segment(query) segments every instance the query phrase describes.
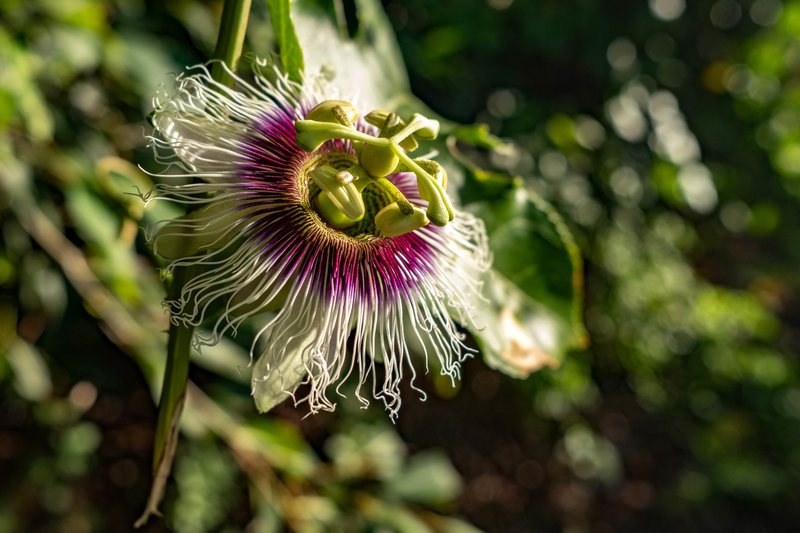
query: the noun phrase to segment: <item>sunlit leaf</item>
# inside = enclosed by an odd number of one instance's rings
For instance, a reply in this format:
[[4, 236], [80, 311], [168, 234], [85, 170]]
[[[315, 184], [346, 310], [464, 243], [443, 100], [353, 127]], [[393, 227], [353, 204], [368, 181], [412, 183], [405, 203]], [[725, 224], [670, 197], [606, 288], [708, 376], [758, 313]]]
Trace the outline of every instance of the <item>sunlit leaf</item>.
[[523, 377], [543, 366], [556, 367], [568, 349], [584, 345], [585, 335], [581, 319], [582, 291], [582, 266], [578, 250], [563, 222], [554, 210], [533, 192], [516, 185], [491, 199], [468, 205], [486, 222], [490, 248], [494, 256], [494, 269], [484, 277], [485, 293], [490, 305], [481, 307], [486, 328], [474, 332], [489, 365], [518, 377]]
[[77, 185], [66, 192], [67, 207], [82, 237], [91, 244], [102, 249], [113, 247], [119, 233], [119, 221], [115, 213], [98, 197], [83, 187]]
[[178, 490], [174, 506], [174, 530], [179, 532], [216, 531], [225, 517], [235, 489], [236, 473], [234, 462], [224, 450], [207, 441], [198, 441], [188, 448], [188, 453], [181, 455], [176, 463], [174, 475]]
[[[192, 361], [196, 364], [219, 375], [240, 383], [249, 385], [250, 379], [250, 359], [246, 350], [230, 339], [224, 338], [214, 345], [205, 346], [199, 351], [195, 350], [192, 354]], [[208, 334], [207, 331], [200, 334]]]
[[407, 508], [401, 505], [391, 503], [365, 495], [360, 495], [359, 506], [359, 512], [374, 526], [374, 530], [381, 531], [386, 530], [399, 533], [431, 533], [433, 530], [424, 522]]
[[241, 432], [237, 437], [245, 444], [264, 456], [273, 467], [299, 478], [305, 478], [312, 474], [318, 462], [314, 453], [297, 428], [283, 421], [266, 417], [259, 418], [242, 426]]
[[460, 126], [454, 129], [451, 134], [456, 140], [470, 144], [478, 148], [487, 149], [492, 149], [502, 145], [502, 141], [498, 138], [490, 133], [488, 125], [482, 124], [468, 125]]

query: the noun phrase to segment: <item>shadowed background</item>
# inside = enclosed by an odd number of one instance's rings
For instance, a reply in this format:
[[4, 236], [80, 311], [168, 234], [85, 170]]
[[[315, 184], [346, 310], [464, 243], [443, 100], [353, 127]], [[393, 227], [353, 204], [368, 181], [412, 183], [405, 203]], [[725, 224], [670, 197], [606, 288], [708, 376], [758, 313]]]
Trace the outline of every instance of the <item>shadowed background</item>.
[[[557, 370], [545, 369], [519, 381], [488, 369], [479, 357], [467, 362], [456, 388], [433, 374], [418, 381], [428, 400], [408, 388], [396, 426], [377, 404], [363, 412], [355, 400], [340, 400], [337, 411], [304, 418], [305, 409], [284, 403], [267, 416], [257, 416], [249, 395], [246, 351], [230, 340], [194, 358], [190, 402], [161, 520], [152, 520], [144, 531], [472, 531], [515, 532], [720, 531], [793, 531], [800, 527], [800, 378], [798, 366], [800, 312], [797, 235], [800, 222], [800, 2], [769, 0], [530, 1], [510, 0], [383, 3], [406, 62], [413, 92], [440, 115], [464, 123], [481, 122], [509, 143], [494, 149], [464, 150], [496, 175], [518, 175], [562, 213], [585, 257], [585, 314], [591, 346], [571, 352]], [[147, 209], [128, 191], [150, 185], [135, 165], [156, 169], [144, 140], [152, 93], [174, 73], [207, 59], [214, 47], [220, 2], [1, 1], [0, 6], [0, 349], [0, 531], [127, 531], [144, 506], [148, 489], [155, 410], [150, 383], [158, 383], [166, 337], [162, 285], [139, 228], [172, 213]], [[256, 1], [245, 48], [263, 54], [274, 47], [265, 4]], [[343, 3], [348, 33], [360, 32], [355, 4]], [[335, 9], [325, 1], [300, 3], [331, 20]]]

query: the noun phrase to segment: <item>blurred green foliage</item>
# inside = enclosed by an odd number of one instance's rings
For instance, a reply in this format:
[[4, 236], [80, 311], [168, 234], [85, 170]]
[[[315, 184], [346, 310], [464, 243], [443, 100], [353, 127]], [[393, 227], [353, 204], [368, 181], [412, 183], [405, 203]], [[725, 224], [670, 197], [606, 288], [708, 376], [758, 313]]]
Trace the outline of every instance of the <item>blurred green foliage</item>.
[[[430, 376], [424, 404], [409, 390], [396, 427], [351, 399], [341, 400], [338, 412], [307, 417], [287, 403], [265, 418], [255, 415], [249, 396], [246, 352], [231, 340], [195, 355], [181, 443], [164, 505], [165, 520], [148, 523], [149, 531], [474, 531], [473, 525], [487, 531], [794, 531], [800, 526], [797, 490], [800, 474], [800, 313], [797, 232], [800, 227], [800, 2], [795, 0], [489, 1], [429, 2], [383, 2], [409, 69], [410, 88], [435, 111], [460, 123], [482, 122], [502, 143], [479, 128], [456, 129], [441, 155], [463, 162], [462, 200], [513, 198], [514, 190], [551, 202], [572, 231], [585, 261], [585, 317], [590, 345], [567, 354], [558, 369], [546, 369], [521, 382], [490, 371], [480, 360], [469, 361], [457, 389]], [[158, 268], [148, 260], [140, 226], [175, 214], [157, 204], [144, 211], [133, 192], [150, 188], [149, 178], [135, 166], [157, 169], [143, 142], [151, 96], [168, 75], [210, 57], [222, 3], [196, 1], [4, 1], [0, 3], [0, 386], [0, 531], [128, 531], [146, 499], [155, 413], [151, 388], [161, 381], [166, 326]], [[555, 253], [547, 267], [510, 252], [514, 239], [497, 245], [498, 268], [535, 294], [542, 283], [570, 292], [569, 259]], [[369, 43], [384, 46], [392, 36], [372, 19], [360, 34], [355, 8], [375, 5], [344, 2], [347, 26], [367, 63], [375, 59]], [[247, 47], [261, 54], [275, 47], [264, 3], [255, 2]], [[317, 27], [311, 14], [333, 20], [334, 10], [327, 2], [302, 2], [306, 39]], [[380, 65], [395, 87], [404, 82], [394, 57]], [[535, 212], [515, 224], [555, 224]]]

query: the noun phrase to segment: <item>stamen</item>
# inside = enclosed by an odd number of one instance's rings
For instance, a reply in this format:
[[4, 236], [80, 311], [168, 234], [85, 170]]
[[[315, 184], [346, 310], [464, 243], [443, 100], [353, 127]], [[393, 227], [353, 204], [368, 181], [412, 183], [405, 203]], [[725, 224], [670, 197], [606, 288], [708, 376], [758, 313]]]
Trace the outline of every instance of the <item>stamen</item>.
[[413, 206], [410, 214], [405, 214], [397, 202], [385, 206], [375, 217], [376, 228], [382, 236], [389, 237], [393, 237], [412, 232], [428, 224], [429, 221], [425, 213], [422, 209]]
[[386, 122], [389, 112], [380, 110], [374, 110], [365, 115], [364, 120], [368, 123], [378, 128], [382, 128]]
[[445, 192], [447, 189], [447, 174], [443, 166], [435, 161], [424, 159], [414, 159], [415, 162], [437, 181]]
[[337, 123], [350, 128], [354, 128], [354, 124], [358, 117], [358, 113], [354, 106], [348, 102], [337, 100], [326, 100], [317, 105], [308, 112], [305, 116], [306, 120], [311, 120], [320, 122]]
[[[379, 137], [374, 137], [343, 125], [348, 121], [347, 112], [354, 115], [355, 111], [347, 102], [325, 101], [306, 115], [306, 120], [295, 121], [295, 128], [297, 132], [296, 143], [306, 151], [316, 150], [325, 141], [336, 138], [362, 141], [363, 145], [356, 143], [359, 165], [353, 166], [365, 172], [368, 178], [376, 180], [397, 172], [408, 170], [417, 175], [417, 186], [421, 197], [428, 202], [426, 217], [435, 224], [442, 227], [454, 219], [454, 212], [445, 191], [447, 183], [446, 172], [438, 163], [422, 159], [414, 160], [407, 155], [406, 150], [417, 148], [414, 133], [425, 139], [433, 139], [438, 135], [440, 126], [438, 121], [429, 119], [418, 113], [413, 114], [407, 126], [395, 113], [378, 110], [370, 112], [364, 120], [380, 129]], [[341, 185], [331, 181], [330, 185], [319, 185], [330, 197], [331, 204], [340, 204], [346, 216], [358, 214], [355, 203], [350, 211], [345, 204], [353, 194], [353, 190], [347, 191], [340, 190]], [[387, 193], [394, 199], [405, 215], [409, 215], [411, 206], [403, 196], [388, 188]], [[356, 179], [355, 190], [360, 192], [372, 182], [358, 172], [350, 172]]]
[[414, 113], [411, 117], [410, 125], [415, 124], [420, 125], [414, 129], [414, 134], [424, 140], [434, 140], [438, 135], [440, 127], [440, 123], [434, 119], [429, 119], [418, 113]]
[[433, 223], [442, 226], [453, 220], [454, 214], [448, 198], [440, 183], [435, 180], [417, 163], [406, 154], [402, 152], [398, 151], [398, 155], [403, 163], [414, 172], [418, 179], [417, 181], [420, 195], [429, 202], [427, 214]]
[[355, 222], [364, 216], [365, 210], [364, 203], [359, 191], [353, 183], [353, 175], [345, 171], [338, 172], [335, 168], [325, 165], [316, 168], [309, 172], [309, 177], [323, 190], [323, 194], [327, 194], [331, 202], [349, 218]]
[[421, 197], [428, 202], [427, 215], [434, 224], [441, 226], [446, 225], [450, 220], [450, 216], [441, 195], [437, 191], [428, 180], [420, 179], [418, 183], [419, 192]]
[[413, 207], [403, 194], [399, 191], [395, 185], [385, 178], [381, 178], [373, 180], [372, 184], [387, 193], [395, 202], [404, 215], [409, 215], [412, 213]]

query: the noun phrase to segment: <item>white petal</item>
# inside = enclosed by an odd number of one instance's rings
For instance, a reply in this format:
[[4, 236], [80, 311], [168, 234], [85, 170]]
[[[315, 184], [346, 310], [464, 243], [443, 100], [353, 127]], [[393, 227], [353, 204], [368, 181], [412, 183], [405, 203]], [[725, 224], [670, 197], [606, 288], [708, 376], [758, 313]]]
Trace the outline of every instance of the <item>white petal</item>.
[[[257, 409], [262, 413], [268, 411], [293, 394], [297, 387], [301, 384], [308, 373], [302, 354], [303, 345], [307, 339], [297, 339], [297, 346], [286, 350], [283, 357], [277, 360], [266, 353], [259, 357], [254, 366], [252, 376], [252, 393]], [[269, 346], [268, 352], [273, 347]]]

